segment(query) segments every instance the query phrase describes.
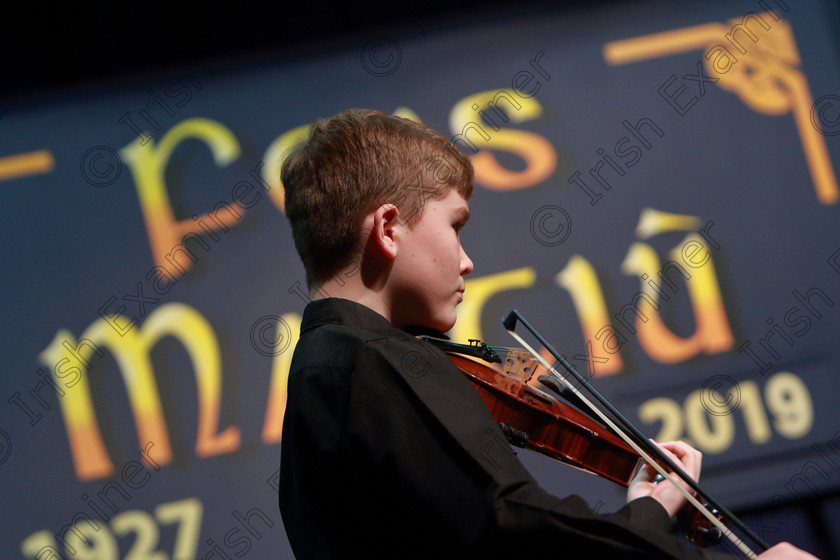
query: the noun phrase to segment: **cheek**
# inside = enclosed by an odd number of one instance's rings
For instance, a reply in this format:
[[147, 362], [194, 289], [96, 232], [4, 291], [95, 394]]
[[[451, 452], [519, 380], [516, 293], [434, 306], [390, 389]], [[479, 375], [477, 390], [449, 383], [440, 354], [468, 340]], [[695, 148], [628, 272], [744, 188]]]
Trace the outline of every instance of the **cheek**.
[[442, 275], [448, 275], [452, 270], [453, 266], [457, 268], [460, 259], [457, 247], [456, 245], [453, 250], [453, 243], [448, 242], [437, 242], [431, 261], [432, 266]]

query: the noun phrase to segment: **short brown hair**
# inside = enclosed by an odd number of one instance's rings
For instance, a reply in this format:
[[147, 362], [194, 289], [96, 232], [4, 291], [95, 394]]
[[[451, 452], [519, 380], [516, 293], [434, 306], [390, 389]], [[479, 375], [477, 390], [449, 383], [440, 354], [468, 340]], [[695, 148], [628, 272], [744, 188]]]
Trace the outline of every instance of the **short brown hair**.
[[441, 199], [454, 187], [467, 199], [472, 195], [473, 168], [468, 158], [436, 131], [413, 121], [373, 110], [351, 109], [312, 124], [309, 139], [296, 148], [283, 162], [280, 178], [285, 188], [285, 212], [291, 224], [295, 245], [305, 268], [309, 289], [319, 286], [347, 265], [361, 249], [358, 242], [363, 216], [385, 202], [397, 205], [402, 220], [412, 221], [421, 215], [424, 199]]

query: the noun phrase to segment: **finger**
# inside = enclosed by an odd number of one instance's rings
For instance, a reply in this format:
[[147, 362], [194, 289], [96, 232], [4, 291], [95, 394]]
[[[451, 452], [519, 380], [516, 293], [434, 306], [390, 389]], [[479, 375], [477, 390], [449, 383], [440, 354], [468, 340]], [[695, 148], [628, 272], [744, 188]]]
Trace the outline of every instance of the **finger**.
[[656, 442], [652, 440], [660, 449], [666, 450], [680, 458], [701, 455], [699, 451], [682, 441]]
[[654, 469], [646, 462], [642, 462], [640, 466], [632, 478], [631, 484], [639, 482], [650, 482], [656, 473]]
[[699, 479], [702, 463], [702, 453], [685, 443], [680, 441], [671, 442], [657, 443], [660, 450], [686, 472], [690, 476], [695, 480]]

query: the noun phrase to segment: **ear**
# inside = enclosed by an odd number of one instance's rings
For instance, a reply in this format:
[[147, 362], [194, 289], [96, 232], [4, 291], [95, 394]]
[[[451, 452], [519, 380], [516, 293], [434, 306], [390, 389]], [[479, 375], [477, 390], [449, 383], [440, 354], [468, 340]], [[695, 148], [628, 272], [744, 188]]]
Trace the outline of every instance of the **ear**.
[[390, 260], [396, 257], [397, 251], [397, 242], [398, 232], [397, 230], [401, 225], [399, 218], [399, 209], [393, 204], [387, 203], [379, 206], [369, 216], [369, 222], [371, 226], [369, 241], [373, 242], [375, 247], [379, 248], [384, 257]]

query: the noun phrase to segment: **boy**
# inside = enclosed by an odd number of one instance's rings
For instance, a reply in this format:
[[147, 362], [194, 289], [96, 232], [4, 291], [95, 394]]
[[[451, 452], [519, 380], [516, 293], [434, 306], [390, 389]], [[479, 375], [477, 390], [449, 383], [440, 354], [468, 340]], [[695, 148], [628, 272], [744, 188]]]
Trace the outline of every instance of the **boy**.
[[[629, 503], [614, 515], [597, 515], [578, 497], [559, 499], [541, 489], [510, 450], [499, 427], [468, 380], [439, 351], [411, 334], [421, 331], [444, 332], [452, 328], [464, 290], [464, 278], [474, 267], [460, 244], [459, 233], [469, 218], [468, 200], [472, 191], [472, 168], [468, 159], [441, 135], [420, 124], [370, 110], [349, 110], [313, 125], [310, 139], [285, 160], [280, 176], [286, 189], [286, 210], [314, 301], [306, 307], [290, 372], [281, 456], [280, 507], [290, 542], [298, 558], [491, 558], [549, 552], [570, 557], [713, 557], [668, 535], [669, 521], [683, 503], [683, 497], [670, 483], [653, 485], [645, 468], [628, 490]], [[699, 477], [701, 454], [681, 442], [660, 445], [690, 476]]]

